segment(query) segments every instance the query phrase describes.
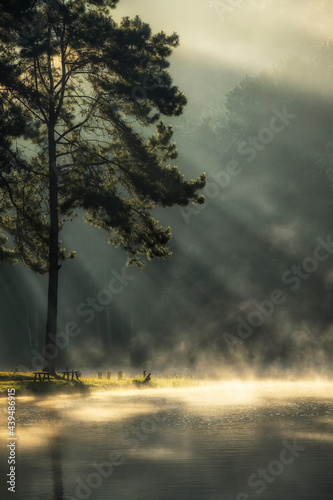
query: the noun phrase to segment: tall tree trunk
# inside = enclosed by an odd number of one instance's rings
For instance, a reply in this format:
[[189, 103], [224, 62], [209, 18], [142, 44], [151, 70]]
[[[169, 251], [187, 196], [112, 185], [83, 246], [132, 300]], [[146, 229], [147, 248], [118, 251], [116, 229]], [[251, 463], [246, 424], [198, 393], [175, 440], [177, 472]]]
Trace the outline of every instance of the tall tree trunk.
[[57, 325], [58, 286], [58, 274], [59, 270], [58, 261], [58, 234], [59, 230], [58, 221], [58, 183], [56, 167], [56, 145], [54, 135], [54, 126], [51, 119], [49, 126], [49, 132], [48, 136], [49, 142], [49, 191], [50, 213], [50, 226], [49, 249], [49, 270], [48, 293], [47, 319], [46, 328], [46, 337], [44, 351], [44, 369], [55, 374], [55, 362], [58, 349], [56, 345]]

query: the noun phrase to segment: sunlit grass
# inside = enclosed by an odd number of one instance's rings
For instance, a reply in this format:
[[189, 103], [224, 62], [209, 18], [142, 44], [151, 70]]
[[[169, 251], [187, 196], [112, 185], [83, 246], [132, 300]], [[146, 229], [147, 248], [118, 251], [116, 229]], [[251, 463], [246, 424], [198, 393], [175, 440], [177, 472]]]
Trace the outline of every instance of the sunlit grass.
[[88, 389], [82, 384], [76, 381], [68, 381], [61, 378], [60, 377], [56, 379], [52, 378], [49, 382], [34, 382], [34, 374], [31, 372], [18, 373], [4, 372], [0, 372], [0, 395], [4, 396], [8, 394], [8, 389], [14, 388], [16, 395], [27, 394], [51, 394], [61, 392], [68, 393], [79, 392], [83, 392]]
[[179, 376], [169, 377], [153, 375], [151, 379], [147, 384], [143, 384], [144, 378], [138, 375], [134, 377], [123, 377], [120, 381], [118, 378], [102, 379], [95, 377], [80, 377], [80, 381], [74, 380], [65, 380], [59, 374], [59, 378], [52, 378], [48, 381], [40, 382], [41, 381], [34, 382], [34, 374], [31, 372], [20, 373], [4, 372], [0, 372], [0, 396], [6, 396], [9, 389], [14, 388], [17, 395], [24, 394], [44, 394], [63, 393], [86, 392], [84, 393], [139, 388], [139, 389], [148, 388], [176, 388], [196, 386], [200, 384], [200, 380], [190, 377]]
[[156, 378], [152, 378], [149, 384], [150, 387], [163, 388], [167, 388], [174, 387], [176, 388], [197, 386], [202, 384], [204, 381], [188, 376], [172, 376], [168, 377], [158, 376]]

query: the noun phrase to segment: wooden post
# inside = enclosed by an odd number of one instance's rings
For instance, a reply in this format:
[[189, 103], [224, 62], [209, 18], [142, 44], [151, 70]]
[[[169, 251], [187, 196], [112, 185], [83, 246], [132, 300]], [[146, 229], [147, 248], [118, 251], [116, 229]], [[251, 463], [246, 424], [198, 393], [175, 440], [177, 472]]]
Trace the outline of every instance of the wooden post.
[[118, 371], [118, 380], [122, 380], [123, 374], [123, 372], [122, 371]]
[[98, 372], [98, 379], [102, 379], [102, 372]]
[[106, 374], [108, 381], [111, 377], [111, 371], [107, 371]]

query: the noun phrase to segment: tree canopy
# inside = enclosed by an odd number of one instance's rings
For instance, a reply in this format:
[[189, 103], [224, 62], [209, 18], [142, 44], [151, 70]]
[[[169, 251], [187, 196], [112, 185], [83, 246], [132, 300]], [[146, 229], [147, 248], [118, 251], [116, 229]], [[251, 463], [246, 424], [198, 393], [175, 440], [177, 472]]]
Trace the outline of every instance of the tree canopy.
[[[172, 142], [173, 128], [165, 124], [160, 117], [181, 115], [187, 98], [173, 83], [168, 71], [168, 58], [180, 42], [176, 34], [167, 35], [163, 32], [153, 34], [149, 26], [138, 17], [131, 19], [125, 16], [118, 25], [110, 15], [118, 0], [62, 0], [53, 2], [32, 1], [23, 6], [22, 2], [13, 2], [1, 11], [0, 32], [0, 94], [4, 118], [1, 131], [0, 184], [3, 203], [0, 225], [14, 242], [12, 253], [36, 272], [49, 274], [49, 307], [47, 332], [56, 333], [57, 287], [59, 260], [75, 255], [60, 247], [59, 234], [67, 217], [74, 217], [83, 208], [85, 221], [109, 232], [109, 242], [127, 251], [129, 264], [144, 265], [139, 255], [146, 255], [148, 259], [169, 257], [170, 252], [167, 246], [171, 236], [170, 227], [163, 227], [152, 215], [154, 208], [204, 202], [198, 191], [206, 184], [203, 173], [197, 179], [187, 180], [172, 163], [177, 157], [176, 145]], [[10, 257], [10, 251], [2, 244], [0, 258]]]

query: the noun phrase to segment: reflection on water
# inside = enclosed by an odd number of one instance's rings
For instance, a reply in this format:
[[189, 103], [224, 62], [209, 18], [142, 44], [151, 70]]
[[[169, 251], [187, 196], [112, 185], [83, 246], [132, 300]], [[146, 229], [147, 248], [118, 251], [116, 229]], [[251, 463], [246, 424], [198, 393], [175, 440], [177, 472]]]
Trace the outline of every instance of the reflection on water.
[[[128, 391], [83, 397], [23, 398], [17, 400], [17, 498], [21, 500], [149, 500], [255, 500], [280, 500], [284, 498], [296, 500], [331, 499], [333, 486], [333, 383], [319, 382], [231, 382], [187, 389]], [[11, 498], [4, 479], [8, 472], [6, 442], [6, 400], [0, 400], [2, 446], [0, 450], [1, 499]]]
[[63, 476], [62, 462], [63, 462], [61, 443], [61, 439], [59, 435], [51, 436], [50, 445], [50, 455], [52, 470], [52, 474], [53, 490], [54, 500], [62, 500], [64, 495]]

